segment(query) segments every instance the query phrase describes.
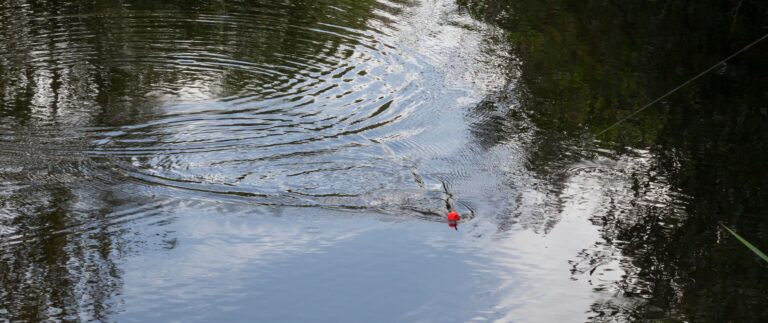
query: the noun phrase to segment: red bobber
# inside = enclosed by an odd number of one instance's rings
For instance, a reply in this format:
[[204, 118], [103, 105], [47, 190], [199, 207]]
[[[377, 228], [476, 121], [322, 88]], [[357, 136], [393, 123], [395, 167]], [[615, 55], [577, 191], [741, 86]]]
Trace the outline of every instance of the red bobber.
[[458, 212], [454, 211], [450, 211], [447, 216], [448, 221], [458, 221], [460, 220], [460, 216]]

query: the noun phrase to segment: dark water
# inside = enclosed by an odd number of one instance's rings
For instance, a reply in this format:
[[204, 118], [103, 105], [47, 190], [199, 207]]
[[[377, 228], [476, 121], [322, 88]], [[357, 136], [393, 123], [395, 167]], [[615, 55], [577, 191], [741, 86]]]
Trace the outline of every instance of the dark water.
[[[764, 250], [768, 248], [768, 223], [765, 219], [768, 184], [767, 44], [761, 43], [625, 124], [596, 137], [608, 125], [768, 32], [764, 3], [679, 2], [634, 4], [503, 1], [14, 1], [0, 3], [0, 247], [0, 321], [366, 321], [678, 321], [762, 321], [768, 316], [768, 267], [718, 227], [725, 222]], [[448, 207], [457, 208], [464, 217], [456, 232], [443, 221]]]

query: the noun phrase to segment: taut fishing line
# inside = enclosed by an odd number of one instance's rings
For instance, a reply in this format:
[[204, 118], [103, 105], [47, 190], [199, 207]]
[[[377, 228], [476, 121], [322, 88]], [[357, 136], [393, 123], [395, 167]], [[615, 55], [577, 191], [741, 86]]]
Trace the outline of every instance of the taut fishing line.
[[736, 56], [757, 44], [768, 37], [768, 32], [766, 34], [720, 61], [703, 71], [676, 87], [654, 100], [624, 117], [595, 135], [595, 137], [598, 137], [609, 130], [615, 127], [631, 118], [641, 112], [675, 92], [716, 68]]

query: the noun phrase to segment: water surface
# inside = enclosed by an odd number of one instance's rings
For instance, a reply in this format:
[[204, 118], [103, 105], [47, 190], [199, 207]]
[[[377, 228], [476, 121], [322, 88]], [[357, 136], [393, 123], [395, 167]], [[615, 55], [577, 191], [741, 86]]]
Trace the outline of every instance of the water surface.
[[[713, 166], [688, 170], [699, 157], [682, 153], [690, 146], [707, 146], [717, 140], [685, 141], [705, 126], [684, 124], [687, 119], [655, 112], [600, 139], [585, 133], [617, 119], [626, 102], [640, 102], [656, 93], [643, 80], [664, 78], [623, 61], [605, 60], [606, 70], [627, 65], [625, 73], [604, 72], [590, 61], [575, 61], [562, 48], [582, 48], [585, 53], [608, 42], [566, 36], [534, 22], [565, 23], [557, 31], [594, 27], [567, 24], [573, 8], [558, 5], [542, 18], [536, 4], [521, 2], [514, 9], [493, 1], [207, 1], [15, 1], [0, 3], [0, 186], [0, 320], [202, 321], [447, 322], [484, 321], [521, 322], [658, 319], [756, 319], [765, 314], [757, 305], [766, 294], [753, 286], [755, 300], [730, 293], [734, 303], [704, 313], [687, 294], [710, 291], [690, 281], [728, 282], [718, 270], [695, 272], [693, 264], [675, 262], [675, 241], [683, 241], [703, 255], [717, 232], [718, 217], [707, 216], [705, 200], [722, 200], [717, 189], [690, 189], [739, 174], [736, 163], [730, 173], [709, 175], [705, 170], [735, 164], [715, 153]], [[743, 169], [758, 169], [761, 149], [743, 149]], [[760, 190], [762, 181], [730, 186], [735, 197]], [[443, 220], [449, 207], [461, 211], [463, 218], [456, 231]], [[746, 253], [731, 260], [744, 267], [754, 260]], [[685, 102], [669, 101], [685, 114], [695, 110]], [[757, 287], [758, 265], [755, 274], [738, 282]], [[755, 121], [747, 134], [761, 134], [762, 118]], [[733, 148], [752, 142], [724, 136]], [[606, 57], [624, 57], [622, 42]], [[744, 117], [732, 116], [725, 124], [743, 126]], [[744, 251], [724, 242], [715, 250]], [[679, 174], [693, 174], [694, 183], [682, 181]], [[742, 97], [753, 97], [756, 90], [746, 86]], [[752, 219], [748, 209], [733, 219]], [[691, 259], [710, 264], [709, 257]]]

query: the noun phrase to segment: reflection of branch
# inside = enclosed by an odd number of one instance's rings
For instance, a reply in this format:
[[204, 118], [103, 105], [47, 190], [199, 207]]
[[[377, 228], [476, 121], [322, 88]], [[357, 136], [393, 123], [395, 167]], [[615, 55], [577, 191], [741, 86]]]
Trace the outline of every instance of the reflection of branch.
[[447, 210], [450, 211], [454, 208], [452, 208], [451, 200], [453, 199], [453, 195], [448, 191], [447, 184], [443, 181], [441, 180], [444, 192], [447, 196], [444, 200], [446, 205]]
[[743, 0], [740, 0], [734, 11], [734, 12], [731, 25], [731, 31], [732, 33], [735, 29], [738, 16], [740, 9], [743, 3]]

